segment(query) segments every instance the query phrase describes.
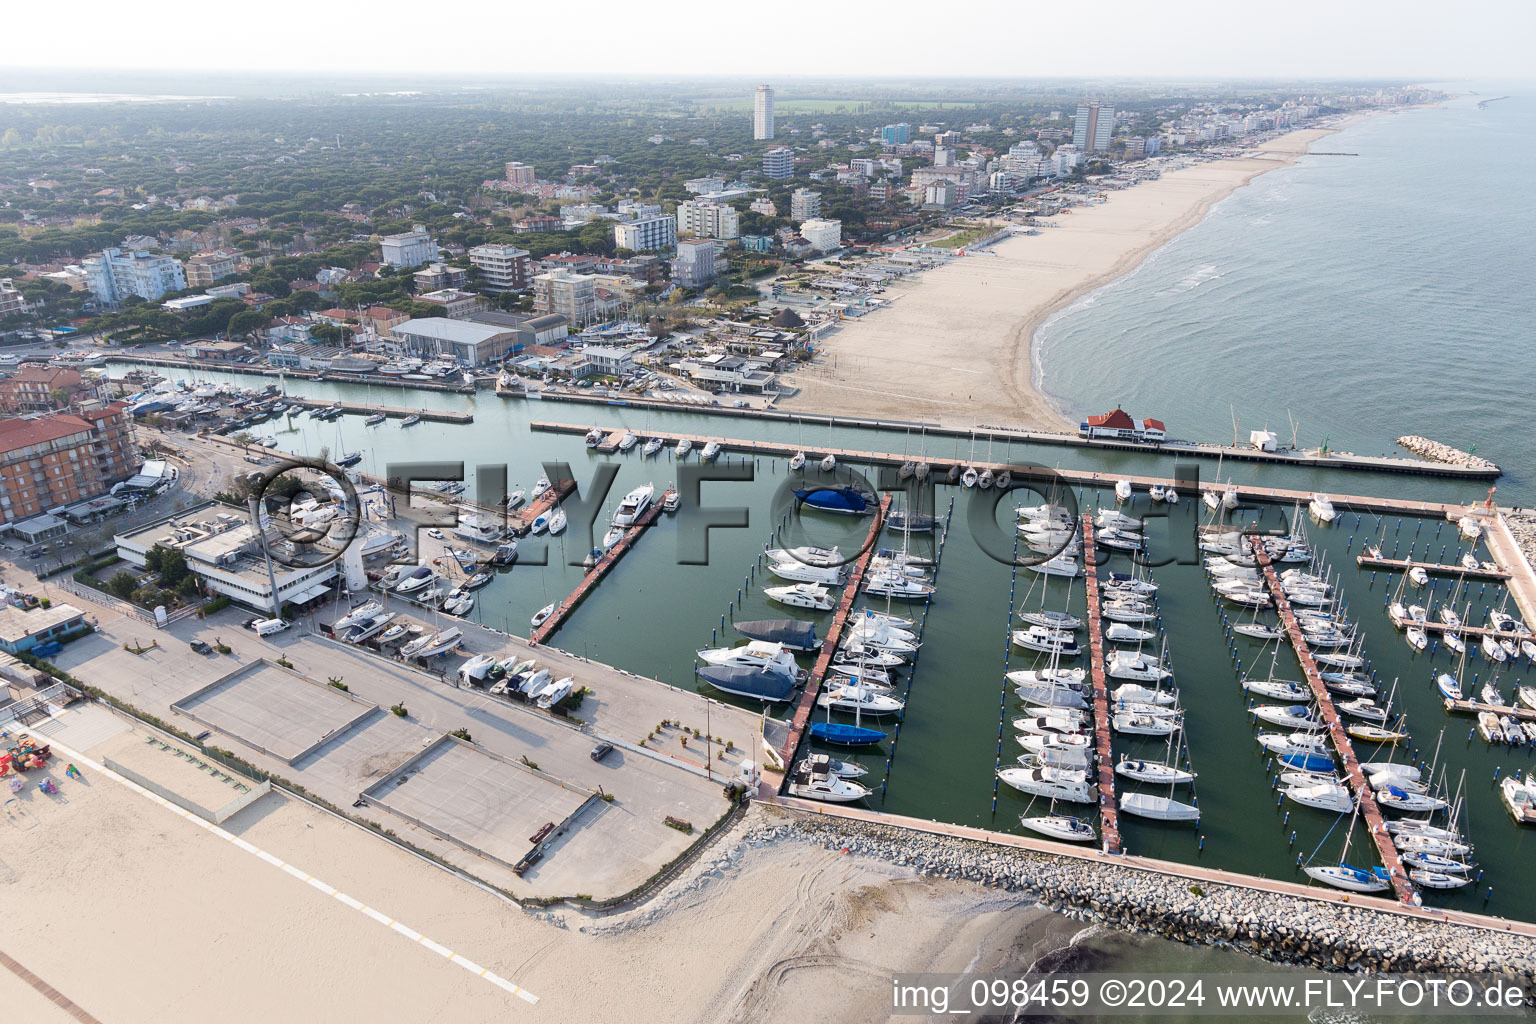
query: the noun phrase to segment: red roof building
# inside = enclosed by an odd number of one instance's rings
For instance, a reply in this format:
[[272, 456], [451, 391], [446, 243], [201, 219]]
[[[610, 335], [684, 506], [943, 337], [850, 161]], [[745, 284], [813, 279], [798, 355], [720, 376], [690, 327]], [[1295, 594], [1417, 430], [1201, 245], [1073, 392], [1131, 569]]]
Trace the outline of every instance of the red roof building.
[[1144, 419], [1139, 427], [1134, 419], [1118, 406], [1113, 411], [1103, 414], [1090, 416], [1078, 426], [1080, 436], [1089, 439], [1159, 442], [1166, 439], [1165, 425], [1157, 419]]

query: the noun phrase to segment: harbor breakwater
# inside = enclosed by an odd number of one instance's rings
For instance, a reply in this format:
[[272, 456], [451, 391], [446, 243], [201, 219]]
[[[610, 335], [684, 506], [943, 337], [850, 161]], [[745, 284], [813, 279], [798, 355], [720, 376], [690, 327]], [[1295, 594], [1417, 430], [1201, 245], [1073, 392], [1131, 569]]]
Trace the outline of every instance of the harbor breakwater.
[[908, 867], [920, 875], [968, 881], [1027, 895], [1047, 908], [1073, 918], [1193, 944], [1226, 944], [1276, 962], [1335, 970], [1498, 974], [1527, 985], [1536, 983], [1536, 940], [1517, 934], [1250, 889], [1132, 868], [993, 846], [974, 841], [837, 818], [773, 813], [757, 815], [743, 841], [752, 846], [799, 840]]

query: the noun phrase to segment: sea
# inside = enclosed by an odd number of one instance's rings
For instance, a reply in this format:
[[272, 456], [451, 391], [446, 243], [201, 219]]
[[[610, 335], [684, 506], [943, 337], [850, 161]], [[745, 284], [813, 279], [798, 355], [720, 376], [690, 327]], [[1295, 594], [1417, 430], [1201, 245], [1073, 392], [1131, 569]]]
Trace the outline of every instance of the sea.
[[1528, 83], [1444, 83], [1456, 97], [1442, 104], [1377, 114], [1321, 139], [1295, 165], [1265, 173], [1214, 206], [1205, 219], [1152, 254], [1135, 272], [1089, 294], [1044, 324], [1037, 335], [1037, 383], [1071, 418], [1122, 406], [1134, 416], [1162, 418], [1175, 437], [1246, 442], [1252, 429], [1272, 429], [1284, 441], [1373, 455], [1395, 451], [1394, 438], [1417, 433], [1491, 458], [1505, 469], [1498, 500], [1521, 505], [1536, 502], [1536, 436], [1527, 420], [1531, 367], [1536, 361], [1536, 305], [1531, 298], [1531, 231], [1536, 182], [1527, 171], [1536, 152], [1536, 93]]

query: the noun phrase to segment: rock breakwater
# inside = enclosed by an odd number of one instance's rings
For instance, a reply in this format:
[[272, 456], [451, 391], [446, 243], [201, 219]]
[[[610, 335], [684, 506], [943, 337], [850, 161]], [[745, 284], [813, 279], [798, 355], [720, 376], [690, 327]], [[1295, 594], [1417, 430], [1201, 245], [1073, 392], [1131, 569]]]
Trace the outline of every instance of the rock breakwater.
[[1498, 466], [1490, 460], [1442, 443], [1417, 435], [1406, 435], [1396, 439], [1396, 444], [1431, 461], [1474, 468], [1497, 470]]
[[1373, 909], [1184, 878], [1110, 863], [1098, 863], [832, 817], [807, 817], [791, 812], [782, 817], [762, 816], [744, 841], [757, 845], [794, 838], [906, 866], [923, 875], [963, 880], [1026, 894], [1058, 913], [1132, 931], [1154, 934], [1190, 944], [1227, 943], [1274, 961], [1332, 969], [1362, 969], [1387, 972], [1467, 972], [1499, 974], [1526, 984], [1536, 983], [1536, 939], [1452, 922], [1416, 918]]

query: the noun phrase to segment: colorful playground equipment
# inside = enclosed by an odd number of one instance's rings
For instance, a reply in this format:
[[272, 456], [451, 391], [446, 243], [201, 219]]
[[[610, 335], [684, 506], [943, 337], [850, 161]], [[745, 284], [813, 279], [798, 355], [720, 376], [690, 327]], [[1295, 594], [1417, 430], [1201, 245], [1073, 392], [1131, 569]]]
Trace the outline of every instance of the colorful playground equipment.
[[13, 771], [24, 772], [33, 769], [46, 767], [47, 760], [51, 757], [51, 746], [38, 744], [27, 735], [21, 735], [14, 746], [0, 754], [0, 777], [4, 777]]

